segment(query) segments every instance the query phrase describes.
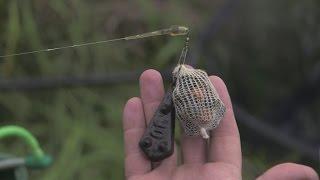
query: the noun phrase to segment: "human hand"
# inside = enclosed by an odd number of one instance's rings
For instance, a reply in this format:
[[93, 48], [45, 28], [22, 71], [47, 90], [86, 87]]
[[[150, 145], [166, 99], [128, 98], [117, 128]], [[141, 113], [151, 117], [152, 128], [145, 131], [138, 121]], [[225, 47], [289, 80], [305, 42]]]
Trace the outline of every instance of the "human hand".
[[[242, 160], [240, 138], [239, 133], [233, 112], [230, 98], [226, 87], [223, 81], [217, 76], [210, 76], [209, 78], [214, 85], [221, 99], [224, 103], [226, 107], [226, 112], [224, 117], [219, 126], [211, 132], [211, 136], [208, 147], [202, 137], [188, 137], [182, 134], [181, 137], [181, 150], [182, 164], [178, 166], [177, 161], [178, 152], [176, 147], [172, 156], [164, 160], [154, 169], [151, 168], [151, 163], [144, 155], [139, 148], [138, 143], [154, 113], [160, 103], [165, 92], [162, 80], [160, 73], [154, 70], [147, 70], [140, 76], [140, 98], [136, 97], [130, 99], [125, 106], [123, 114], [124, 139], [125, 145], [125, 175], [128, 180], [165, 180], [169, 179], [180, 180], [212, 180], [217, 179], [222, 180], [237, 180], [242, 179], [241, 168]], [[319, 179], [315, 171], [311, 168], [306, 166], [290, 163], [286, 163], [275, 166], [258, 178], [259, 180], [296, 179], [306, 179], [315, 180]]]

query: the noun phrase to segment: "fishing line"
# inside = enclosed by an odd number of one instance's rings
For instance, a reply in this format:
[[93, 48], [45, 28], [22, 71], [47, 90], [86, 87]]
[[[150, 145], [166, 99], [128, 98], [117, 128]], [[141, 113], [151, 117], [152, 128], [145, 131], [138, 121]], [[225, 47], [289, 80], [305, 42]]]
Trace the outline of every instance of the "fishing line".
[[107, 40], [98, 41], [82, 43], [57, 47], [30, 51], [16, 53], [3, 55], [0, 55], [0, 58], [3, 58], [17, 56], [32, 54], [34, 54], [42, 52], [48, 52], [72, 48], [76, 48], [80, 47], [87, 46], [102, 44], [120, 41], [126, 41], [139, 39], [157, 36], [166, 35], [173, 36], [177, 36], [188, 35], [189, 33], [189, 28], [182, 26], [181, 26], [174, 25], [169, 28], [166, 29], [162, 29], [155, 31], [139, 34], [125, 37]]

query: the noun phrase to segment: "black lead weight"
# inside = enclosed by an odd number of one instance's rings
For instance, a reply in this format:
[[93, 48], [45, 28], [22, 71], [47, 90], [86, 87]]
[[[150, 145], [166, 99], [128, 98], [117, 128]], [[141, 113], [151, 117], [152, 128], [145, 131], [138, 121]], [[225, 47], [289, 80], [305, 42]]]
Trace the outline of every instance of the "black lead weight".
[[140, 142], [140, 146], [142, 146], [144, 148], [148, 148], [152, 145], [152, 141], [151, 138], [147, 137]]
[[148, 159], [154, 162], [160, 161], [172, 155], [174, 150], [174, 134], [175, 118], [175, 114], [174, 107], [172, 99], [172, 92], [170, 89], [165, 95], [161, 103], [156, 111], [147, 128], [140, 140], [139, 144], [140, 148], [144, 153]]

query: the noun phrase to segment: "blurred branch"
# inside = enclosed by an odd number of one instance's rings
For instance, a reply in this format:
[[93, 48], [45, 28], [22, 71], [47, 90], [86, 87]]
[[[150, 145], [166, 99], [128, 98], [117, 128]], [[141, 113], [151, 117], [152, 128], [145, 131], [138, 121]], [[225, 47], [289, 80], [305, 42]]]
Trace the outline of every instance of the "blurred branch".
[[[195, 50], [190, 54], [192, 55], [190, 63], [191, 65], [195, 66], [197, 61], [200, 57], [200, 54], [204, 56], [206, 60], [210, 58], [206, 56], [207, 54], [206, 49], [208, 42], [208, 41], [212, 41], [216, 34], [220, 29], [224, 23], [228, 22], [227, 20], [232, 14], [234, 10], [236, 5], [238, 4], [238, 0], [229, 0], [220, 8], [216, 14], [215, 12], [211, 19], [208, 23], [198, 35], [197, 42], [196, 40]], [[214, 63], [213, 59], [212, 59], [208, 62], [213, 63], [210, 67], [215, 68], [217, 67]], [[216, 73], [215, 69], [207, 69], [212, 72], [208, 72], [210, 75], [214, 70]]]
[[293, 126], [293, 121], [295, 113], [299, 110], [302, 106], [310, 104], [311, 102], [316, 100], [316, 97], [320, 95], [320, 62], [318, 62], [314, 67], [310, 73], [309, 73], [307, 78], [300, 86], [296, 91], [287, 97], [278, 102], [276, 106], [266, 115], [266, 119], [272, 119], [276, 121], [281, 119], [280, 123], [285, 123], [290, 126]]
[[[57, 77], [52, 77], [30, 78], [24, 78], [5, 80], [7, 79], [0, 80], [0, 91], [28, 91], [49, 90], [60, 88], [68, 88], [86, 86], [99, 86], [114, 85], [122, 83], [131, 82], [136, 82], [143, 70], [136, 71], [117, 73], [104, 74], [96, 75], [88, 75], [80, 77], [65, 76]], [[171, 70], [167, 69], [167, 70], [160, 71], [166, 79], [171, 79]]]
[[256, 118], [243, 109], [237, 106], [238, 105], [233, 105], [234, 111], [237, 121], [238, 121], [254, 131], [258, 134], [262, 135], [267, 138], [288, 148], [298, 152], [302, 155], [316, 161], [318, 160], [318, 150], [316, 147], [312, 147], [309, 145], [289, 135], [284, 133], [280, 130], [273, 127]]
[[[62, 88], [68, 88], [86, 86], [99, 86], [114, 85], [124, 83], [136, 82], [141, 74], [142, 70], [138, 71], [112, 74], [96, 75], [91, 75], [84, 77], [70, 77], [48, 78], [42, 78], [34, 79], [28, 78], [16, 80], [4, 80], [0, 81], [0, 91], [31, 91], [47, 89]], [[251, 115], [245, 110], [240, 108], [235, 104], [234, 107], [235, 115], [238, 121], [248, 127], [252, 129], [258, 133], [275, 142], [279, 143], [284, 146], [288, 148], [296, 151], [303, 155], [317, 161], [317, 149], [313, 148], [299, 140], [289, 136], [289, 135], [283, 133], [279, 130], [265, 123]], [[171, 79], [171, 69], [167, 69], [160, 72], [166, 81]]]
[[81, 77], [64, 76], [60, 77], [55, 77], [49, 78], [50, 77], [35, 78], [23, 78], [7, 80], [0, 80], [0, 91], [31, 91], [48, 89], [65, 88], [84, 86], [94, 86], [98, 85], [101, 86], [105, 85], [121, 83], [123, 82], [137, 80], [133, 79], [141, 72], [130, 72], [126, 73], [109, 74], [93, 75], [89, 75]]

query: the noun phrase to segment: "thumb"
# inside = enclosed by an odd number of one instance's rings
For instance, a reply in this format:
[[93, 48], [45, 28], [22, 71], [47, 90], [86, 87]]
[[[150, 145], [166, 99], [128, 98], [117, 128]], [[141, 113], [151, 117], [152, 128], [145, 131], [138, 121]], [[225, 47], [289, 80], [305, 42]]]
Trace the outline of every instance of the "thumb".
[[310, 167], [303, 165], [292, 163], [284, 163], [275, 166], [266, 171], [266, 172], [256, 179], [259, 180], [281, 180], [289, 180], [293, 179], [300, 180], [319, 180], [319, 177], [315, 171]]

